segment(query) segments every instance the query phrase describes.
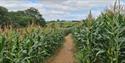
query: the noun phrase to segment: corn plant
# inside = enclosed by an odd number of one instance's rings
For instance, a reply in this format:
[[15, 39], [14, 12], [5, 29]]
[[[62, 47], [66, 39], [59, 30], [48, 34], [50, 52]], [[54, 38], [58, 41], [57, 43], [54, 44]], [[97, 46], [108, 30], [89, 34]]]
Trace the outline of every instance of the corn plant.
[[[84, 25], [84, 26], [80, 28], [76, 28], [73, 32], [73, 34], [77, 50], [76, 57], [76, 58], [78, 62], [79, 63], [124, 63], [125, 61], [125, 32], [124, 33], [125, 27], [125, 20], [124, 15], [118, 14], [116, 14], [111, 17], [105, 14], [103, 14], [95, 20], [92, 24], [92, 25], [88, 27], [89, 26]], [[88, 21], [84, 22], [87, 23], [87, 22]]]
[[22, 36], [19, 31], [18, 33], [16, 30], [11, 30], [11, 32], [4, 33], [0, 33], [4, 35], [0, 35], [0, 53], [1, 51], [0, 56], [0, 63], [42, 63], [40, 62], [44, 63], [47, 58], [53, 55], [56, 49], [60, 47], [62, 45], [63, 41], [63, 31], [58, 29], [53, 29], [49, 30], [39, 29], [41, 28], [37, 29], [37, 28], [35, 29], [31, 29], [33, 30], [29, 32], [29, 31], [25, 29], [22, 31], [25, 31], [25, 35], [24, 33], [23, 38], [20, 36]]
[[3, 53], [4, 48], [5, 38], [1, 36], [0, 37], [0, 63], [4, 62], [3, 61], [3, 55], [4, 51]]

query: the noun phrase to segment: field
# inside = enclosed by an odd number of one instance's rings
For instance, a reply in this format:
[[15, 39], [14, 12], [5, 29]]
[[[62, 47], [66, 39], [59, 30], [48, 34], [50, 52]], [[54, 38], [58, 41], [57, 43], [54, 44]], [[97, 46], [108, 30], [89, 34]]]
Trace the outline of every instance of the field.
[[[115, 5], [114, 3], [113, 9], [108, 8], [104, 11], [98, 16], [97, 17], [93, 17], [91, 10], [86, 18], [82, 20], [74, 20], [70, 21], [66, 20], [58, 20], [60, 19], [48, 21], [43, 18], [43, 16], [39, 10], [33, 7], [29, 8], [30, 9], [15, 11], [11, 11], [8, 9], [2, 6], [0, 6], [0, 63], [125, 63], [125, 13], [122, 9], [121, 4], [120, 6], [120, 1], [121, 0], [116, 0]], [[73, 15], [72, 14], [72, 19], [74, 19]], [[118, 1], [119, 5], [117, 5], [117, 1]], [[62, 13], [64, 12], [60, 12], [58, 13]], [[54, 16], [55, 18], [58, 16]], [[62, 16], [59, 18], [63, 18]], [[57, 13], [59, 12], [54, 12]]]
[[76, 28], [73, 32], [73, 34], [77, 50], [76, 55], [76, 56], [78, 63], [124, 63], [125, 61], [125, 39], [124, 41], [125, 35], [124, 36], [125, 30], [125, 18], [124, 16], [119, 14], [115, 14], [115, 15], [111, 17], [107, 15], [102, 15], [95, 20], [96, 21], [91, 22], [91, 25], [89, 21], [88, 22], [84, 22], [87, 24], [79, 28]]
[[6, 29], [6, 31], [4, 31], [4, 32], [0, 34], [0, 53], [1, 51], [0, 58], [0, 63], [27, 63], [35, 63], [44, 62], [44, 60], [51, 56], [52, 55], [53, 55], [55, 50], [62, 45], [63, 41], [63, 36], [64, 38], [63, 34], [64, 35], [62, 30], [60, 29], [49, 29], [33, 28], [26, 28], [24, 29], [16, 30]]
[[[106, 14], [102, 14], [101, 16], [94, 20], [90, 20], [81, 22], [79, 23], [83, 25], [75, 26], [72, 28], [63, 28], [59, 27], [58, 29], [59, 24], [53, 26], [52, 28], [50, 24], [49, 23], [48, 27], [43, 28], [35, 26], [30, 26], [25, 28], [15, 29], [14, 29], [10, 27], [10, 29], [6, 28], [5, 28], [3, 32], [1, 28], [0, 39], [0, 53], [1, 51], [0, 58], [0, 62], [3, 63], [43, 63], [47, 61], [47, 59], [48, 59], [54, 55], [55, 55], [55, 50], [56, 50], [63, 46], [64, 41], [64, 37], [70, 33], [72, 33], [72, 36], [69, 36], [73, 38], [75, 46], [71, 46], [71, 47], [75, 47], [73, 51], [71, 52], [74, 54], [72, 54], [75, 59], [72, 60], [78, 63], [124, 63], [125, 61], [125, 39], [124, 41], [125, 35], [125, 16], [121, 14], [116, 14], [112, 16], [110, 16]], [[67, 54], [66, 52], [64, 55]], [[62, 51], [61, 53], [63, 53]], [[67, 30], [68, 29], [70, 30]]]

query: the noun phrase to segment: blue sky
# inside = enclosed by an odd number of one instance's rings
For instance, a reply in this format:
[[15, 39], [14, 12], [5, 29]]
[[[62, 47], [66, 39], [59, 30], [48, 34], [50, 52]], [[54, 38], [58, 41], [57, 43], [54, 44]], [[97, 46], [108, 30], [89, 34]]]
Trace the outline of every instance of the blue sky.
[[[110, 8], [113, 4], [115, 0], [0, 0], [0, 6], [3, 6], [9, 9], [9, 11], [25, 10], [26, 9], [30, 7], [34, 7], [37, 8], [46, 20], [54, 20], [58, 19], [65, 20], [81, 20], [86, 18], [90, 10], [91, 10], [94, 17], [96, 17], [103, 11], [107, 8]], [[121, 0], [121, 4], [124, 5], [125, 5], [125, 0]]]

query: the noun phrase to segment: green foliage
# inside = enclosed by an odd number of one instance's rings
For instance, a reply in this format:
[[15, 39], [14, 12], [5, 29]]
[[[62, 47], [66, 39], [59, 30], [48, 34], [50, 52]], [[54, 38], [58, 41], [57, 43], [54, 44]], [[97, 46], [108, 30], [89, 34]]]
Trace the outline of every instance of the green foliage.
[[54, 54], [55, 50], [61, 46], [62, 45], [64, 36], [63, 35], [63, 31], [59, 29], [43, 30], [45, 29], [34, 29], [30, 32], [28, 32], [28, 30], [23, 30], [23, 32], [25, 31], [25, 34], [19, 34], [21, 33], [13, 30], [9, 32], [3, 34], [2, 32], [3, 35], [0, 35], [0, 52], [2, 51], [4, 53], [0, 53], [0, 59], [0, 63], [43, 63], [46, 59]]
[[[83, 27], [81, 27], [74, 29], [73, 34], [77, 50], [76, 56], [78, 63], [124, 63], [125, 61], [125, 53], [124, 55], [125, 51], [125, 31], [124, 33], [125, 29], [125, 20], [124, 16], [120, 14], [116, 14], [112, 16], [113, 17], [106, 15], [108, 14], [103, 14], [97, 18], [91, 25], [92, 26], [83, 25]], [[88, 22], [87, 20], [86, 23]]]
[[66, 28], [70, 28], [80, 26], [81, 21], [80, 23], [80, 21], [75, 22], [69, 21], [49, 21], [51, 22], [47, 22], [47, 26], [54, 28], [55, 27]]
[[11, 25], [15, 27], [25, 27], [32, 24], [33, 23], [36, 25], [45, 26], [46, 24], [45, 20], [44, 19], [38, 10], [32, 7], [26, 10], [22, 11], [12, 12], [13, 11], [9, 12], [8, 11], [6, 8], [2, 7], [0, 7], [0, 25], [4, 27], [4, 26]]
[[3, 24], [5, 25], [7, 21], [7, 17], [8, 9], [5, 8], [0, 6], [0, 25]]
[[33, 18], [33, 21], [36, 21], [32, 23], [34, 23], [38, 25], [40, 25], [45, 26], [46, 22], [45, 21], [43, 17], [42, 19], [42, 16], [37, 9], [36, 9], [32, 7], [26, 10], [25, 11], [26, 15], [27, 15]]

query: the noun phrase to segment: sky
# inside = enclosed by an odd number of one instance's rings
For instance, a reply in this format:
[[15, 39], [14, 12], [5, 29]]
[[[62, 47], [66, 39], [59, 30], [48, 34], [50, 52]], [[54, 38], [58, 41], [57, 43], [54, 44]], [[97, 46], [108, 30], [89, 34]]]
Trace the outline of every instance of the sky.
[[[116, 0], [0, 0], [0, 6], [4, 6], [5, 7], [10, 11], [26, 10], [27, 8], [34, 7], [39, 10], [39, 11], [43, 16], [46, 20], [58, 20], [56, 19], [65, 20], [81, 20], [86, 18], [90, 10], [91, 10], [94, 17], [97, 17], [102, 12], [106, 9], [112, 6], [115, 1]], [[125, 0], [121, 0], [121, 4], [124, 5], [125, 5]]]

